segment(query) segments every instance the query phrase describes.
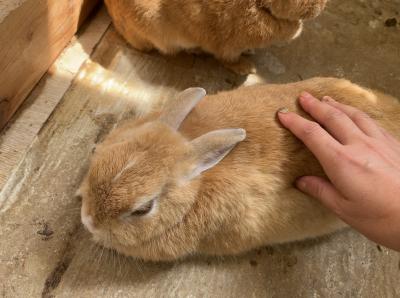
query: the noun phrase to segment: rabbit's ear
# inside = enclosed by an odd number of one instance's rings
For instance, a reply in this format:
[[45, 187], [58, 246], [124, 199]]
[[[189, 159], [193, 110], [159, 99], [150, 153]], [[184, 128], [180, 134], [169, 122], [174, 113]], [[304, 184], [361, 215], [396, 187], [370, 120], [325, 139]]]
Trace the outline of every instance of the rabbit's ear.
[[190, 175], [190, 179], [195, 177], [219, 163], [239, 142], [243, 141], [246, 137], [246, 130], [238, 128], [240, 129], [226, 129], [216, 130], [203, 135], [195, 139], [191, 142], [194, 148], [196, 157], [196, 162], [195, 167], [193, 171]]
[[183, 121], [186, 117], [202, 98], [206, 95], [206, 91], [202, 88], [189, 88], [180, 93], [175, 101], [171, 102], [163, 111], [160, 117], [160, 121], [168, 125], [174, 129], [177, 130]]

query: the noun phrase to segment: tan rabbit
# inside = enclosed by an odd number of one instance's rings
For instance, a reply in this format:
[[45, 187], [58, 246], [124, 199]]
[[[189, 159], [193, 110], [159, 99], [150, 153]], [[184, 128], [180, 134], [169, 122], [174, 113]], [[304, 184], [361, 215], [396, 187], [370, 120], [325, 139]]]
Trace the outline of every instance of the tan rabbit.
[[296, 103], [297, 96], [305, 90], [319, 97], [329, 95], [339, 101], [362, 109], [394, 135], [400, 138], [400, 104], [395, 98], [376, 92], [368, 91], [345, 80], [322, 78], [283, 85], [258, 85], [212, 95], [200, 100], [205, 94], [204, 89], [194, 88], [184, 91], [159, 114], [154, 114], [142, 119], [129, 121], [112, 131], [95, 151], [89, 170], [80, 189], [82, 197], [82, 221], [92, 233], [95, 240], [124, 254], [148, 260], [171, 260], [194, 254], [225, 255], [241, 253], [260, 246], [299, 240], [319, 236], [346, 226], [315, 200], [308, 197], [292, 186], [297, 177], [305, 175], [324, 175], [321, 167], [305, 146], [276, 121], [276, 111], [283, 106], [304, 115]]
[[173, 54], [182, 50], [199, 49], [205, 52], [212, 54], [229, 68], [237, 73], [244, 74], [255, 71], [253, 65], [240, 55], [250, 49], [263, 48], [274, 42], [291, 40], [300, 34], [302, 27], [302, 20], [317, 16], [324, 8], [327, 0], [242, 0], [238, 1], [224, 0], [127, 0], [104, 0], [117, 30], [136, 49], [146, 51], [154, 48], [165, 54]]

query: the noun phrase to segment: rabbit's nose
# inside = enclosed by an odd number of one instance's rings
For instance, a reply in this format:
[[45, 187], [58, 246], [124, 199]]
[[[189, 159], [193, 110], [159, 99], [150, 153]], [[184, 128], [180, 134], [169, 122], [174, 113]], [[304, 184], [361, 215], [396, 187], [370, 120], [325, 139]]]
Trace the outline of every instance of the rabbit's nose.
[[92, 233], [96, 233], [97, 230], [96, 230], [93, 219], [91, 215], [87, 214], [86, 210], [85, 209], [87, 208], [82, 207], [81, 212], [81, 220], [83, 224], [87, 229], [88, 231]]
[[89, 232], [94, 233], [96, 232], [96, 230], [94, 226], [92, 217], [90, 216], [82, 216], [81, 220], [82, 220], [83, 225], [87, 228]]

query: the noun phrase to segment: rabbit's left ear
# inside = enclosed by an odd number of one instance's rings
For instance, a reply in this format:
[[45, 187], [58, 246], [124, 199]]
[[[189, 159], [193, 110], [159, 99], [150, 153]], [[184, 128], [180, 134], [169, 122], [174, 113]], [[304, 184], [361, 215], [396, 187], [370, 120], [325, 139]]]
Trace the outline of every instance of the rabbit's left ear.
[[189, 176], [193, 178], [197, 176], [203, 172], [213, 167], [219, 163], [239, 142], [243, 141], [246, 137], [246, 130], [239, 128], [237, 129], [226, 129], [216, 130], [203, 135], [195, 139], [190, 143], [194, 146], [195, 162], [195, 166], [192, 172]]
[[202, 88], [189, 88], [180, 93], [175, 101], [171, 102], [162, 112], [159, 120], [177, 131], [183, 121], [201, 99], [205, 97], [206, 91]]

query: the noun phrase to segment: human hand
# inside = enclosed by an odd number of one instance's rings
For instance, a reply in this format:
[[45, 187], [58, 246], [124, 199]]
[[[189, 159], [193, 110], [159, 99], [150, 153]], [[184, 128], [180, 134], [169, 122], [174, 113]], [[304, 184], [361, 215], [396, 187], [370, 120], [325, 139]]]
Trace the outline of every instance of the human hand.
[[299, 98], [299, 102], [303, 109], [314, 118], [316, 122], [305, 119], [297, 114], [283, 110], [278, 112], [278, 116], [282, 124], [301, 140], [318, 159], [330, 181], [320, 177], [310, 176], [300, 177], [295, 184], [301, 191], [319, 200], [345, 222], [372, 240], [393, 249], [400, 250], [400, 142], [383, 129], [364, 113], [354, 108], [335, 101], [329, 97], [325, 97], [320, 101], [304, 91]]

